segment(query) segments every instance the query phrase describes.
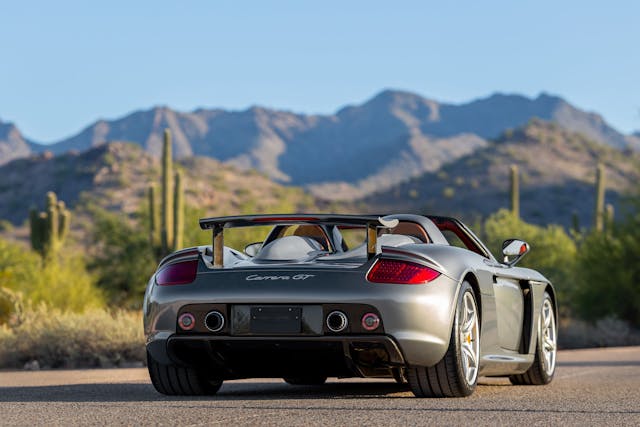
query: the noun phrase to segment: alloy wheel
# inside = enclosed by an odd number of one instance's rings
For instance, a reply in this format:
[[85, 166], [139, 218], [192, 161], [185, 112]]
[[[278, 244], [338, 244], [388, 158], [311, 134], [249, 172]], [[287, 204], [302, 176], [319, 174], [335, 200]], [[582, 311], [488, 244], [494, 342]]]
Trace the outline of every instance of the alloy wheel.
[[557, 341], [556, 325], [553, 307], [550, 299], [546, 298], [543, 303], [541, 317], [540, 327], [541, 327], [540, 342], [543, 358], [543, 368], [546, 374], [550, 375], [554, 373], [556, 359]]
[[460, 334], [461, 352], [463, 372], [466, 382], [470, 385], [475, 383], [478, 374], [479, 358], [479, 325], [477, 307], [473, 296], [471, 292], [466, 292], [463, 298], [459, 322], [460, 328]]

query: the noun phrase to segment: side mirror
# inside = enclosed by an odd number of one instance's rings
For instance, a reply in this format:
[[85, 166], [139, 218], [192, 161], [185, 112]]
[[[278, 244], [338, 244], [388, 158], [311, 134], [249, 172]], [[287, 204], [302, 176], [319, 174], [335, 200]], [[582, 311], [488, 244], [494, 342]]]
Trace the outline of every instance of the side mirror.
[[261, 248], [263, 244], [263, 242], [255, 242], [249, 244], [245, 246], [244, 251], [245, 254], [251, 257], [253, 257], [258, 253]]
[[504, 258], [503, 263], [511, 267], [515, 265], [525, 254], [529, 252], [530, 248], [529, 244], [524, 241], [516, 239], [508, 239], [503, 242], [502, 247], [502, 251]]

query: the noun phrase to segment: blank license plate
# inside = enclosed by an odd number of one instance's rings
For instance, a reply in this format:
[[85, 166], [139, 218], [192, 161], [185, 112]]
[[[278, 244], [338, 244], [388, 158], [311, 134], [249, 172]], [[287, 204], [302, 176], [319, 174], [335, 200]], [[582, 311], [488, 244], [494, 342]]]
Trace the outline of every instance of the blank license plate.
[[292, 334], [301, 332], [301, 323], [302, 307], [297, 307], [281, 306], [277, 307], [265, 306], [260, 307], [251, 307], [250, 332], [258, 334]]

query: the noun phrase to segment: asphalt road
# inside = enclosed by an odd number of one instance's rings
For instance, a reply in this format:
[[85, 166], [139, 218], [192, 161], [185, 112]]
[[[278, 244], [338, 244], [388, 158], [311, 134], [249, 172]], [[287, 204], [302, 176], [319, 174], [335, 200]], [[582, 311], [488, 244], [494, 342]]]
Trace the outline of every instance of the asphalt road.
[[144, 425], [153, 424], [186, 426], [191, 425], [380, 425], [467, 424], [490, 425], [503, 424], [586, 425], [640, 425], [640, 347], [569, 351], [560, 352], [558, 369], [553, 383], [547, 386], [510, 386], [508, 380], [482, 378], [474, 396], [461, 399], [415, 399], [407, 388], [388, 380], [332, 380], [326, 385], [313, 387], [291, 386], [279, 380], [253, 380], [231, 381], [224, 384], [217, 396], [205, 398], [170, 398], [157, 394], [151, 386], [145, 369], [86, 370], [70, 371], [0, 372], [0, 425]]

